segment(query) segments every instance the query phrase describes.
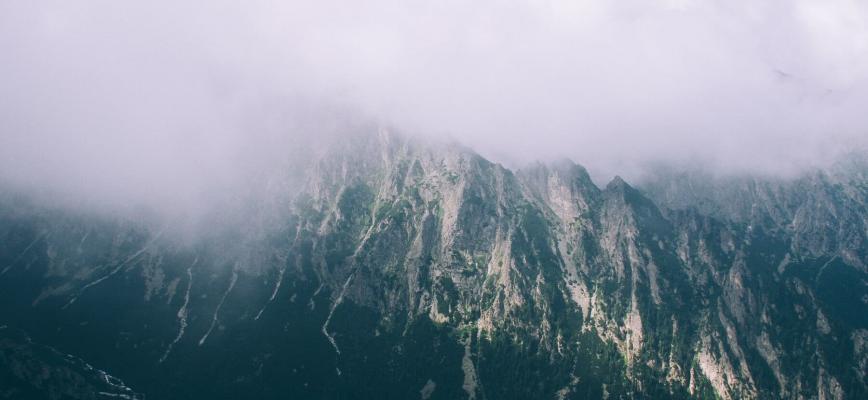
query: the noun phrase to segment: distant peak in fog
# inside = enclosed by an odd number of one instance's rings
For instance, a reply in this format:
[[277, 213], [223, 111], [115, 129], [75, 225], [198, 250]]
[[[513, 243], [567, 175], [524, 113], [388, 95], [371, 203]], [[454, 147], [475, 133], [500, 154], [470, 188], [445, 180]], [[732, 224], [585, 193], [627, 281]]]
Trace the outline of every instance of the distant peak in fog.
[[807, 168], [829, 165], [843, 151], [867, 148], [868, 133], [863, 106], [868, 103], [868, 5], [851, 0], [772, 2], [653, 1], [649, 2], [483, 1], [474, 4], [376, 1], [354, 4], [261, 1], [219, 5], [199, 0], [122, 4], [101, 0], [66, 3], [11, 0], [0, 5], [0, 181], [123, 203], [140, 202], [168, 207], [195, 207], [231, 192], [236, 185], [309, 155], [303, 143], [389, 126], [410, 136], [460, 143], [515, 170], [531, 162], [568, 157], [584, 165], [599, 183], [619, 174], [630, 181], [655, 163], [687, 165], [697, 163], [718, 173], [791, 175]]

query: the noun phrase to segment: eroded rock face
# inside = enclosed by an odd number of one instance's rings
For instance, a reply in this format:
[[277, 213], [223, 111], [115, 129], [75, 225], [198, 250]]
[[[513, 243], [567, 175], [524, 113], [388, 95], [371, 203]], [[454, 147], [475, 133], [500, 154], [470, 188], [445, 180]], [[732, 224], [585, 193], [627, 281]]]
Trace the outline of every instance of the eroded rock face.
[[13, 326], [117, 376], [150, 398], [499, 398], [816, 398], [860, 398], [868, 395], [865, 377], [868, 319], [868, 272], [866, 268], [866, 177], [864, 163], [789, 181], [744, 180], [695, 182], [691, 176], [661, 176], [638, 189], [619, 178], [598, 189], [583, 168], [568, 161], [536, 165], [514, 172], [461, 147], [421, 144], [382, 131], [375, 135], [354, 137], [329, 149], [303, 168], [303, 184], [277, 190], [246, 209], [240, 222], [216, 228], [196, 241], [179, 245], [168, 226], [46, 208], [9, 196], [0, 209], [0, 324]]

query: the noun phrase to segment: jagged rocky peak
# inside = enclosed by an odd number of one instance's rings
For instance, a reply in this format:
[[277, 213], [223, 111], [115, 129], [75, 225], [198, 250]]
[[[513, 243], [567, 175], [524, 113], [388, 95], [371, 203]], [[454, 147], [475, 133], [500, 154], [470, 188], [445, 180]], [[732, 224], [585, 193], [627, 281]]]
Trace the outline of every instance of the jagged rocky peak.
[[622, 209], [625, 211], [630, 211], [656, 209], [656, 205], [642, 194], [642, 193], [628, 184], [624, 179], [619, 176], [615, 176], [606, 186], [603, 192], [603, 197], [607, 208], [614, 209]]
[[787, 238], [794, 254], [815, 257], [836, 253], [857, 265], [865, 265], [868, 236], [868, 213], [865, 208], [868, 192], [865, 188], [865, 171], [868, 167], [857, 157], [850, 155], [826, 170], [812, 169], [792, 177], [759, 177], [747, 175], [714, 175], [701, 171], [688, 173], [669, 170], [659, 170], [652, 173], [640, 185], [644, 192], [665, 210], [695, 209], [701, 214], [741, 225], [754, 232], [760, 231], [778, 238]]
[[548, 205], [551, 209], [561, 220], [569, 222], [589, 212], [599, 202], [600, 192], [585, 168], [568, 159], [563, 159], [550, 163], [537, 162], [530, 166], [521, 169], [516, 173], [522, 183], [529, 189], [529, 197], [537, 199]]
[[555, 179], [563, 184], [580, 187], [596, 187], [593, 183], [590, 176], [584, 167], [567, 158], [562, 158], [555, 161], [546, 163], [539, 161], [519, 170], [519, 175], [525, 176], [529, 179], [535, 179], [545, 181], [551, 178]]
[[616, 175], [606, 186], [604, 192], [607, 198], [615, 199], [619, 199], [627, 203], [634, 203], [647, 200], [643, 194], [629, 184], [620, 176]]
[[[656, 204], [641, 192], [631, 186], [619, 176], [615, 176], [607, 185], [603, 192], [604, 202], [604, 219], [610, 221], [610, 226], [619, 226], [626, 221], [637, 230], [641, 227], [648, 233], [656, 235], [665, 235], [670, 234], [666, 230], [670, 229], [670, 224]], [[613, 225], [612, 219], [619, 222]]]
[[[166, 399], [261, 397], [337, 398], [359, 396], [375, 398], [628, 398], [863, 398], [868, 392], [864, 371], [868, 361], [868, 290], [865, 285], [865, 174], [836, 172], [787, 180], [697, 178], [686, 173], [632, 186], [617, 176], [603, 190], [594, 185], [585, 169], [568, 160], [530, 165], [514, 173], [461, 146], [404, 137], [383, 129], [346, 137], [310, 155], [291, 207], [275, 214], [269, 209], [225, 234], [209, 234], [193, 246], [178, 245], [157, 231], [121, 220], [0, 204], [0, 325], [23, 329], [45, 344], [94, 363], [93, 371], [110, 371], [139, 392]], [[0, 382], [27, 388], [36, 382], [31, 374], [6, 374], [2, 368], [30, 358], [0, 356]], [[189, 382], [209, 382], [185, 396]]]
[[450, 176], [453, 181], [473, 175], [481, 175], [480, 171], [492, 167], [491, 163], [470, 150], [457, 144], [444, 144], [405, 136], [386, 129], [380, 129], [375, 133], [360, 133], [340, 140], [328, 147], [316, 161], [310, 178], [322, 181], [330, 181], [336, 184], [358, 181], [373, 185], [384, 183], [392, 185], [403, 185], [415, 180], [429, 178], [437, 174]]

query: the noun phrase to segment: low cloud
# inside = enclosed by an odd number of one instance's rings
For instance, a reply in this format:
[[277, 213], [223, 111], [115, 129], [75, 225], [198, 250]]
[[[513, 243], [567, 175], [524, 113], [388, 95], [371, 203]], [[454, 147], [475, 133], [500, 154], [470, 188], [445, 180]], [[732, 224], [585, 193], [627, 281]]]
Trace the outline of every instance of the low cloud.
[[228, 187], [248, 174], [287, 161], [298, 141], [355, 127], [364, 120], [395, 127], [402, 132], [463, 142], [495, 160], [515, 166], [534, 159], [570, 157], [603, 176], [619, 173], [630, 176], [650, 162], [700, 162], [721, 170], [784, 173], [827, 162], [842, 150], [865, 149], [868, 133], [864, 109], [868, 101], [868, 4], [859, 0], [731, 1], [525, 1], [433, 2], [376, 0], [365, 2], [192, 1], [152, 2], [7, 0], [0, 9], [0, 180], [126, 202], [199, 203], [203, 186]]

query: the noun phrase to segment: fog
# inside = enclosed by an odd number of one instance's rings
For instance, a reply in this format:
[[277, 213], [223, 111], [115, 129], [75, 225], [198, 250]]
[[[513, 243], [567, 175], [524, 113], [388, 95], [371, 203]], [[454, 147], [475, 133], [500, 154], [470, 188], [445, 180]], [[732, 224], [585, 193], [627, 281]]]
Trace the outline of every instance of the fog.
[[868, 141], [868, 3], [860, 0], [728, 1], [410, 1], [150, 1], [146, 2], [6, 0], [0, 3], [0, 176], [3, 184], [113, 203], [192, 207], [265, 170], [280, 168], [299, 154], [300, 142], [373, 126], [387, 126], [406, 134], [459, 142], [513, 168], [536, 159], [570, 158], [588, 167], [600, 180], [618, 173], [630, 179], [651, 163], [698, 163], [718, 171], [784, 174], [831, 162], [842, 151], [864, 151]]

